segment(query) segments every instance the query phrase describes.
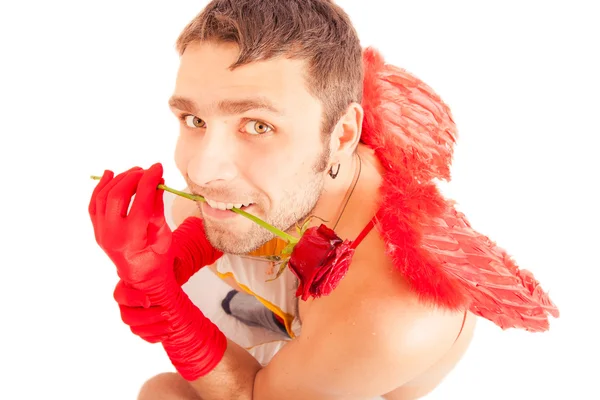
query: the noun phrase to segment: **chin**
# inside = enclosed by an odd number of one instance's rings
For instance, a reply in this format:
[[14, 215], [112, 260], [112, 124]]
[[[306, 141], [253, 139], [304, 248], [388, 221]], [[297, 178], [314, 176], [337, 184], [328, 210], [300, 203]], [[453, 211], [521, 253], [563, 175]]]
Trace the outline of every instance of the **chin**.
[[238, 255], [245, 255], [257, 249], [273, 237], [268, 231], [262, 232], [263, 229], [257, 226], [242, 231], [221, 225], [206, 224], [205, 226], [207, 239], [215, 249], [227, 254]]
[[215, 241], [214, 243], [209, 239], [214, 248], [226, 254], [237, 255], [246, 255], [257, 249], [261, 247], [261, 245], [250, 246], [242, 245], [238, 243], [233, 243], [229, 241], [227, 243], [220, 241]]

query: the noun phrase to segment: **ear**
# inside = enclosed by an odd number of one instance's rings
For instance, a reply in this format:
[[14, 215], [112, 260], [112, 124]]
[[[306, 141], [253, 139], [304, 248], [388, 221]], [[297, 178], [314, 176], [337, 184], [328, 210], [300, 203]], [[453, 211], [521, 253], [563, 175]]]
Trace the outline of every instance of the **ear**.
[[332, 154], [335, 154], [337, 158], [343, 158], [351, 156], [354, 152], [360, 141], [361, 137], [362, 128], [364, 113], [362, 106], [357, 103], [351, 103], [344, 114], [337, 123], [332, 135], [332, 143], [331, 144]]

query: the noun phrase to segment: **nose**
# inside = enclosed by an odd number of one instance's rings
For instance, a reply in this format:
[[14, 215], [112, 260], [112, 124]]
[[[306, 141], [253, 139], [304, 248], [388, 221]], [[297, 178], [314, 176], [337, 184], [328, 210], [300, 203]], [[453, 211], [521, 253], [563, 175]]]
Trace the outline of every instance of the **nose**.
[[205, 186], [218, 181], [232, 181], [237, 175], [237, 165], [235, 155], [235, 145], [233, 142], [234, 136], [227, 132], [226, 127], [216, 127], [212, 129], [207, 128], [199, 144], [199, 148], [191, 158], [188, 167], [188, 176], [194, 183], [200, 186]]

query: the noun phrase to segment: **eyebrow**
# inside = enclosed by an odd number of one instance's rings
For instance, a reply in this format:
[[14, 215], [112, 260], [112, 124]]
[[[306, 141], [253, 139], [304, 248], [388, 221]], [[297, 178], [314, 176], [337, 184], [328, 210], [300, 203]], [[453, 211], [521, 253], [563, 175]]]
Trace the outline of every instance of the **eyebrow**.
[[[250, 98], [235, 100], [223, 100], [217, 103], [216, 108], [222, 113], [226, 115], [242, 114], [242, 113], [253, 110], [264, 110], [279, 115], [283, 115], [283, 112], [275, 107], [269, 100], [263, 97], [253, 97], [255, 98]], [[189, 112], [195, 115], [198, 114], [199, 109], [198, 105], [195, 101], [185, 97], [173, 95], [169, 100], [169, 107], [180, 109], [180, 110]]]

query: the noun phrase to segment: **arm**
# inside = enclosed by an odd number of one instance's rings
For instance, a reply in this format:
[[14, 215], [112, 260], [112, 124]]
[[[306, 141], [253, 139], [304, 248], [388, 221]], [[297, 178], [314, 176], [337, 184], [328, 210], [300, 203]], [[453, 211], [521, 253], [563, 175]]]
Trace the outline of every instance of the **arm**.
[[[222, 361], [212, 373], [192, 382], [192, 386], [203, 399], [238, 399], [269, 400], [273, 399], [354, 400], [370, 399], [393, 390], [416, 377], [433, 364], [452, 346], [462, 320], [461, 315], [434, 310], [418, 303], [399, 282], [397, 271], [389, 270], [395, 277], [395, 283], [382, 281], [380, 277], [372, 277], [377, 284], [365, 289], [363, 277], [349, 274], [332, 295], [313, 301], [303, 323], [302, 335], [285, 346], [266, 367], [261, 368], [248, 353], [231, 342]], [[365, 270], [354, 261], [351, 270]]]
[[[355, 256], [347, 276], [331, 295], [311, 302], [310, 309], [304, 319], [302, 335], [282, 349], [267, 367], [261, 368], [251, 355], [227, 339], [219, 329], [191, 302], [176, 280], [173, 268], [175, 253], [172, 248], [172, 235], [164, 218], [163, 193], [155, 188], [162, 182], [162, 165], [156, 164], [146, 170], [134, 168], [115, 177], [107, 170], [91, 195], [89, 212], [97, 242], [114, 264], [120, 279], [114, 294], [123, 320], [135, 334], [152, 343], [161, 342], [172, 363], [203, 399], [312, 399], [317, 400], [364, 399], [390, 391], [415, 377], [438, 359], [451, 347], [457, 330], [446, 328], [454, 322], [458, 325], [460, 321], [454, 317], [419, 305], [384, 254], [383, 248], [369, 248], [367, 239]], [[134, 193], [135, 198], [128, 214], [127, 209]]]

